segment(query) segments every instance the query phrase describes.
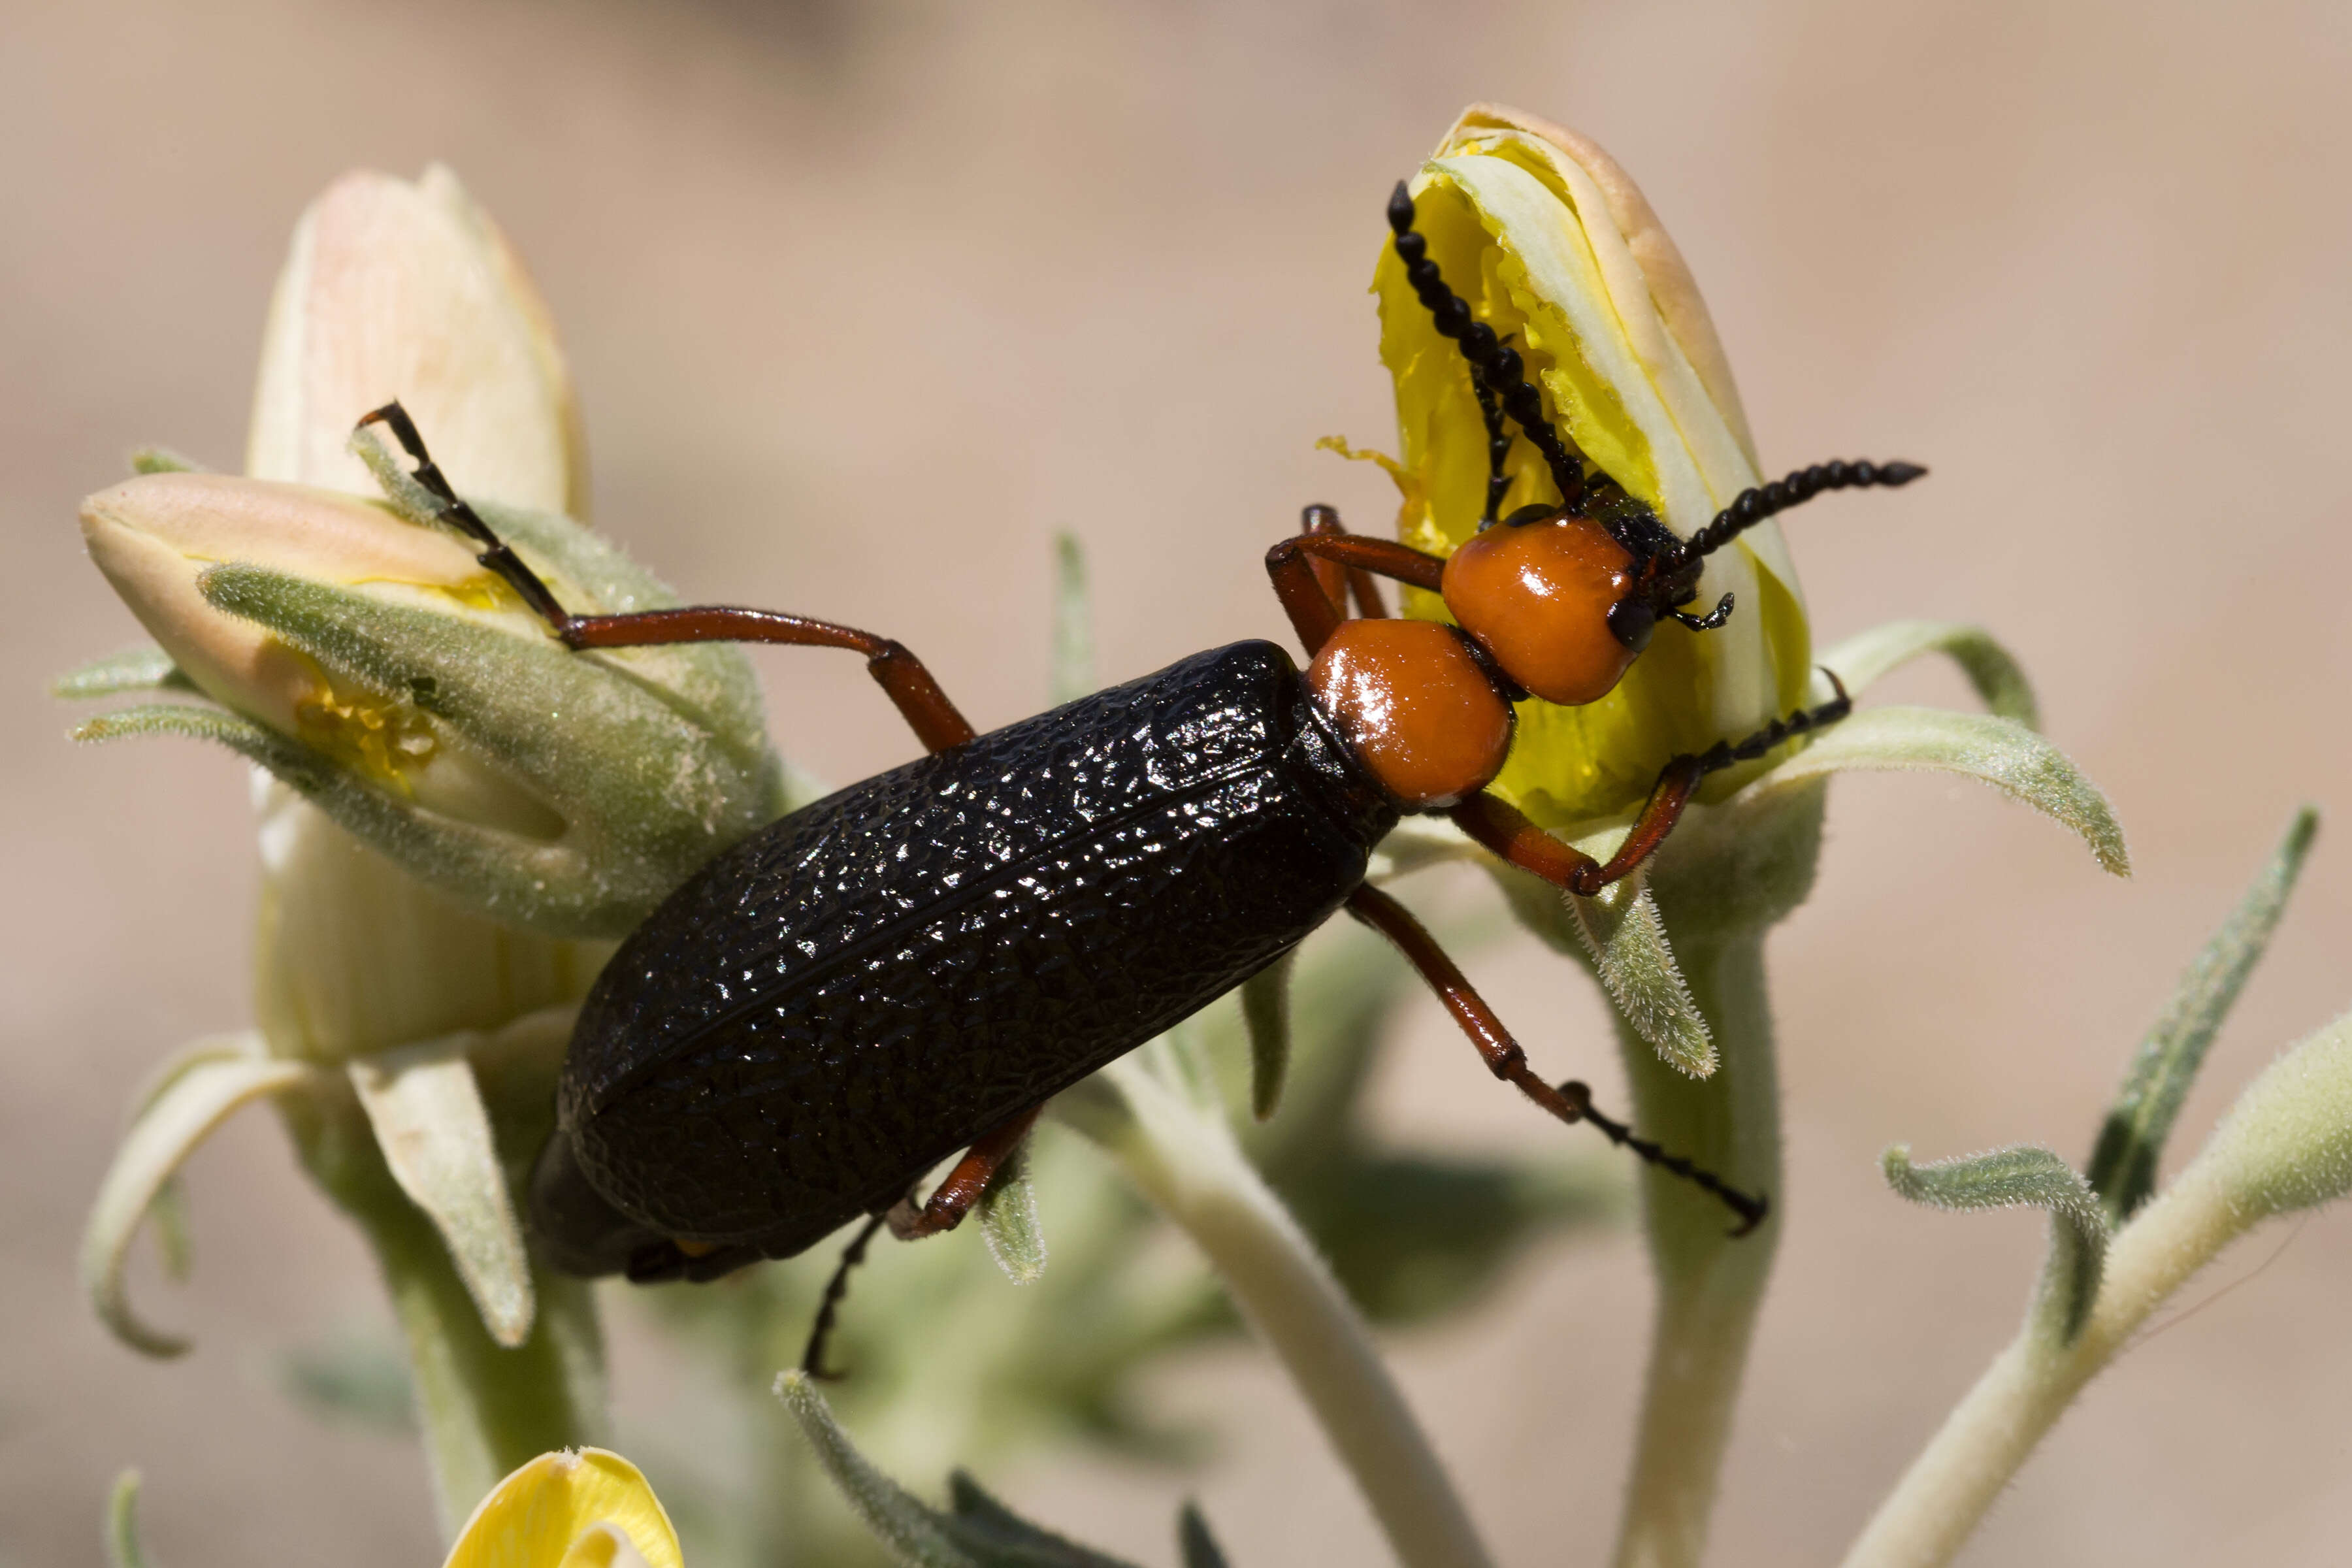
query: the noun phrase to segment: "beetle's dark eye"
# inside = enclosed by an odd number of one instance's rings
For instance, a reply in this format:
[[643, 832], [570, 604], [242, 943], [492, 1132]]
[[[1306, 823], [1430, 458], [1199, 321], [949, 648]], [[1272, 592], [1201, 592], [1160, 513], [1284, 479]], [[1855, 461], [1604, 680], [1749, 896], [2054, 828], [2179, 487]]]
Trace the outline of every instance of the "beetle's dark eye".
[[1612, 605], [1607, 614], [1610, 632], [1627, 648], [1638, 654], [1647, 647], [1654, 628], [1655, 617], [1653, 608], [1643, 600], [1628, 598]]
[[1562, 510], [1559, 503], [1532, 503], [1516, 510], [1502, 521], [1504, 526], [1512, 527], [1525, 526], [1548, 520], [1559, 514]]

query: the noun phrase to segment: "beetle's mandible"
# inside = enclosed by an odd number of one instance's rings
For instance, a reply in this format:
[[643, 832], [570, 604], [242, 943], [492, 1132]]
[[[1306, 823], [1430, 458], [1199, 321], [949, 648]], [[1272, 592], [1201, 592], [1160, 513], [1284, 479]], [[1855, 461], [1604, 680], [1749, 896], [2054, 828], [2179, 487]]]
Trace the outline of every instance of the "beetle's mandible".
[[[368, 415], [403, 443], [452, 525], [573, 650], [718, 639], [857, 650], [929, 754], [796, 812], [713, 858], [622, 945], [583, 1006], [562, 1075], [556, 1130], [532, 1183], [531, 1226], [551, 1259], [579, 1273], [708, 1279], [759, 1258], [792, 1256], [862, 1215], [902, 1238], [956, 1226], [1054, 1094], [1208, 1004], [1277, 958], [1340, 908], [1388, 935], [1436, 993], [1492, 1070], [1561, 1121], [1582, 1121], [1717, 1195], [1749, 1230], [1769, 1208], [1596, 1111], [1581, 1082], [1549, 1083], [1414, 917], [1364, 880], [1369, 854], [1403, 813], [1443, 812], [1499, 857], [1582, 896], [1629, 874], [1659, 847], [1705, 776], [1846, 714], [1845, 695], [1702, 753], [1670, 759], [1622, 848], [1605, 864], [1578, 853], [1485, 792], [1510, 752], [1516, 700], [1590, 703], [1611, 690], [1665, 620], [1702, 635], [1733, 613], [1728, 595], [1704, 616], [1688, 613], [1706, 556], [1754, 523], [1827, 489], [1906, 483], [1925, 470], [1907, 463], [1830, 462], [1743, 493], [1703, 531], [1681, 540], [1577, 453], [1552, 426], [1518, 356], [1439, 276], [1402, 184], [1389, 205], [1396, 252], [1440, 332], [1457, 342], [1492, 437], [1486, 525], [1449, 559], [1347, 532], [1327, 507], [1266, 555], [1272, 583], [1311, 660], [1304, 672], [1274, 643], [1237, 643], [983, 736], [975, 733], [923, 665], [897, 641], [806, 617], [719, 606], [574, 616], [451, 489], [397, 403]], [[1541, 453], [1559, 499], [1495, 519], [1514, 438]], [[1375, 575], [1442, 595], [1456, 625], [1388, 618]], [[967, 1153], [923, 1204], [909, 1197], [922, 1173], [959, 1149]]]

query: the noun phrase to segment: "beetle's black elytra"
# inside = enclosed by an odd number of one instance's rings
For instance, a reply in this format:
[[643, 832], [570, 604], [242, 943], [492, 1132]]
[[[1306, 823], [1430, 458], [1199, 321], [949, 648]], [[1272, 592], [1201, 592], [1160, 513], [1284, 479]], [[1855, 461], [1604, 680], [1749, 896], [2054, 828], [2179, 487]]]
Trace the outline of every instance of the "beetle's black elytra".
[[663, 1234], [761, 1256], [790, 1257], [844, 1224], [903, 1198], [913, 1176], [1229, 991], [1323, 923], [1361, 880], [1369, 853], [1399, 816], [1317, 715], [1283, 649], [1259, 641], [1219, 649], [877, 776], [800, 811], [712, 860], [621, 946], [593, 990], [576, 1027], [558, 1102], [561, 1134], [616, 1209]]
[[[1405, 811], [1443, 811], [1494, 854], [1577, 895], [1595, 893], [1655, 852], [1705, 777], [1846, 714], [1846, 694], [1699, 754], [1669, 758], [1622, 847], [1601, 863], [1553, 838], [1486, 789], [1507, 755], [1514, 701], [1590, 702], [1613, 687], [1664, 619], [1703, 633], [1732, 613], [1687, 614], [1707, 556], [1748, 526], [1827, 489], [1908, 483], [1917, 466], [1830, 463], [1747, 491], [1686, 542], [1580, 458], [1549, 422], [1520, 355], [1443, 282], [1401, 184], [1389, 206], [1396, 252], [1440, 332], [1460, 344], [1490, 441], [1484, 531], [1450, 559], [1348, 532], [1326, 506], [1265, 557], [1273, 586], [1314, 665], [1303, 672], [1273, 643], [1237, 643], [983, 736], [976, 734], [919, 658], [887, 637], [805, 617], [722, 606], [574, 616], [453, 491], [397, 403], [370, 414], [404, 445], [449, 524], [486, 546], [480, 557], [573, 649], [731, 639], [855, 649], [930, 754], [790, 815], [711, 860], [623, 943], [584, 1004], [560, 1080], [557, 1129], [534, 1176], [530, 1223], [543, 1256], [573, 1272], [707, 1279], [758, 1258], [794, 1255], [860, 1215], [875, 1216], [843, 1261], [853, 1264], [882, 1217], [908, 1238], [954, 1226], [1052, 1095], [1225, 994], [1342, 909], [1387, 935], [1437, 994], [1492, 1070], [1561, 1121], [1590, 1121], [1614, 1142], [1719, 1198], [1752, 1230], [1770, 1207], [1596, 1111], [1581, 1083], [1551, 1084], [1425, 930], [1394, 899], [1363, 883], [1370, 850]], [[1559, 495], [1494, 525], [1511, 442], [1505, 416], [1541, 454]], [[1389, 629], [1375, 575], [1444, 595], [1456, 627]], [[966, 1156], [919, 1209], [909, 1193], [926, 1171], [961, 1148]], [[806, 1362], [814, 1370], [844, 1283], [835, 1274]]]

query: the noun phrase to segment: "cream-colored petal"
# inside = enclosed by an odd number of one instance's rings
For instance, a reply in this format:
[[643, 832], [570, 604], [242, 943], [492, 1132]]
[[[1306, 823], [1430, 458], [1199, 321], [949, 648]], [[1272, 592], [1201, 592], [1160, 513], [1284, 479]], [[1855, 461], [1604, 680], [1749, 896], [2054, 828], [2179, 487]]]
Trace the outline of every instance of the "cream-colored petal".
[[[651, 1568], [682, 1568], [682, 1555], [673, 1526], [643, 1474], [625, 1458], [609, 1451], [592, 1447], [545, 1454], [516, 1469], [484, 1499], [460, 1532], [444, 1568], [581, 1568], [600, 1561], [593, 1554], [605, 1544], [585, 1539], [603, 1528], [617, 1531]], [[619, 1568], [626, 1561], [617, 1555], [602, 1560], [605, 1568]]]
[[535, 1298], [517, 1215], [497, 1155], [492, 1131], [468, 1055], [482, 1037], [467, 1032], [350, 1060], [347, 1069], [388, 1166], [401, 1188], [435, 1224], [496, 1342], [512, 1349], [528, 1340], [535, 1312]]
[[466, 494], [544, 510], [576, 512], [584, 503], [583, 468], [567, 374], [543, 307], [498, 230], [443, 169], [418, 184], [367, 171], [345, 174], [327, 189], [302, 217], [271, 304], [248, 441], [247, 472], [363, 493], [371, 488], [364, 468], [344, 447], [354, 422], [368, 410], [398, 398], [416, 419], [454, 485]]
[[101, 1321], [124, 1342], [151, 1356], [173, 1357], [189, 1349], [187, 1340], [149, 1328], [132, 1312], [125, 1290], [124, 1276], [130, 1247], [149, 1208], [184, 1160], [229, 1114], [254, 1099], [284, 1091], [302, 1084], [312, 1070], [302, 1064], [271, 1059], [259, 1054], [258, 1041], [250, 1036], [200, 1043], [181, 1057], [145, 1100], [103, 1181], [84, 1235], [79, 1262], [80, 1281]]
[[199, 688], [221, 703], [290, 734], [298, 732], [298, 710], [322, 688], [318, 668], [253, 622], [225, 614], [205, 601], [198, 581], [210, 566], [237, 561], [330, 583], [395, 584], [417, 590], [426, 603], [436, 595], [479, 597], [488, 579], [453, 536], [414, 527], [376, 506], [331, 491], [211, 474], [173, 473], [138, 477], [86, 499], [79, 518], [90, 557], [134, 615]]
[[1684, 258], [1643, 193], [1618, 163], [1592, 140], [1549, 121], [1505, 105], [1480, 102], [1467, 107], [1432, 155], [1446, 157], [1495, 131], [1520, 132], [1549, 144], [1558, 163], [1580, 169], [1602, 197], [1614, 227], [1640, 270], [1660, 318], [1753, 468], [1757, 462], [1741, 398], [1708, 310]]

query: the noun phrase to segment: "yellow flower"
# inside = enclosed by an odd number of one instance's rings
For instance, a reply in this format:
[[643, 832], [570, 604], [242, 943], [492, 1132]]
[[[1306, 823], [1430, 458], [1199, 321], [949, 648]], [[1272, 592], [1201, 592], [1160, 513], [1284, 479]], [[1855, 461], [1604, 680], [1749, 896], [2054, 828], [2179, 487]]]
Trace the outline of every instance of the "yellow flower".
[[682, 1568], [682, 1555], [671, 1521], [641, 1471], [620, 1455], [593, 1447], [544, 1454], [510, 1473], [475, 1510], [447, 1557], [445, 1568]]
[[[1685, 538], [1760, 478], [1737, 391], [1705, 306], [1682, 259], [1638, 189], [1601, 149], [1574, 133], [1512, 110], [1480, 104], [1465, 111], [1411, 184], [1419, 228], [1450, 286], [1521, 353], [1552, 421], [1571, 444]], [[1547, 827], [1573, 832], [1637, 806], [1668, 758], [1748, 735], [1807, 700], [1811, 647], [1801, 593], [1777, 527], [1768, 521], [1708, 558], [1699, 605], [1734, 592], [1738, 608], [1725, 627], [1699, 634], [1665, 625], [1613, 692], [1581, 708], [1522, 702], [1514, 756], [1492, 789]], [[1374, 279], [1382, 321], [1382, 358], [1395, 379], [1401, 444], [1401, 538], [1416, 547], [1448, 555], [1476, 531], [1486, 504], [1487, 432], [1466, 363], [1417, 299], [1392, 248], [1384, 250]], [[1507, 467], [1512, 483], [1497, 514], [1531, 501], [1557, 500], [1542, 460], [1528, 442], [1515, 441]], [[1755, 763], [1713, 779], [1702, 798], [1724, 798], [1759, 769]], [[1443, 619], [1435, 595], [1412, 593], [1408, 614]]]

